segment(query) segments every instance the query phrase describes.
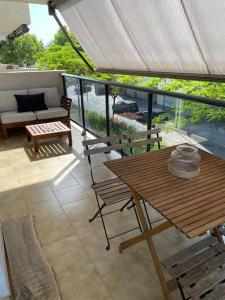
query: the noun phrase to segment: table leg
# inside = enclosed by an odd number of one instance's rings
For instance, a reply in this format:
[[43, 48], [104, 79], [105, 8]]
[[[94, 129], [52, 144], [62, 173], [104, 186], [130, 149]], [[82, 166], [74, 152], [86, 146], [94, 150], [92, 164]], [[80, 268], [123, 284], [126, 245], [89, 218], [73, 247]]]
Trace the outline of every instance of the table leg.
[[30, 134], [27, 132], [27, 139], [29, 143], [31, 140]]
[[218, 242], [222, 242], [223, 244], [223, 240], [221, 232], [219, 228], [220, 227], [216, 227], [212, 230], [214, 230], [214, 233], [218, 241]]
[[38, 146], [37, 139], [35, 138], [33, 138], [33, 143], [34, 151], [37, 152], [38, 152]]
[[72, 136], [71, 131], [69, 132], [68, 133], [69, 146], [72, 147]]
[[[158, 276], [161, 286], [164, 296], [164, 297], [166, 300], [170, 300], [171, 298], [171, 296], [167, 288], [167, 284], [165, 279], [164, 276], [158, 256], [151, 236], [150, 236], [146, 239], [148, 246], [149, 250], [155, 266], [156, 272]], [[144, 213], [141, 206], [138, 195], [133, 191], [132, 194], [136, 207], [142, 227], [144, 232], [147, 231], [148, 231], [148, 226], [145, 218]]]

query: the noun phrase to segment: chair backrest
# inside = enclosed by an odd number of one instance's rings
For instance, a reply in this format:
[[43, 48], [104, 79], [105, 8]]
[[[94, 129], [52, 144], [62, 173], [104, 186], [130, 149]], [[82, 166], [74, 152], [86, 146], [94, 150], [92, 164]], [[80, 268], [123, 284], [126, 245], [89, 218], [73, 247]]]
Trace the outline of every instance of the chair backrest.
[[90, 168], [91, 175], [93, 183], [94, 183], [94, 179], [92, 167], [91, 162], [91, 156], [96, 154], [103, 153], [109, 153], [109, 152], [114, 150], [116, 151], [120, 151], [121, 157], [123, 156], [123, 152], [122, 150], [127, 146], [123, 144], [122, 145], [122, 141], [126, 139], [124, 135], [117, 135], [119, 136], [114, 136], [108, 137], [98, 138], [90, 140], [84, 140], [82, 143], [85, 149], [84, 150], [84, 155], [88, 157], [88, 160]]
[[149, 130], [131, 133], [126, 135], [126, 138], [128, 142], [128, 146], [130, 150], [130, 153], [132, 156], [133, 152], [133, 148], [136, 148], [142, 146], [147, 146], [147, 152], [148, 150], [148, 146], [153, 145], [156, 143], [157, 143], [158, 147], [159, 150], [160, 148], [160, 143], [162, 140], [162, 139], [159, 135], [159, 134], [161, 131], [161, 129], [159, 128], [154, 128], [150, 130]]

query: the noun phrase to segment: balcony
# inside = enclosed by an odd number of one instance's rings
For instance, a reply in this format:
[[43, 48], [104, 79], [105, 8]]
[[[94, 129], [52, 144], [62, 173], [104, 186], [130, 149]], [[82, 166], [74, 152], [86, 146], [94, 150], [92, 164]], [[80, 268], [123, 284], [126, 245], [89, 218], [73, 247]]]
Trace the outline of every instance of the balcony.
[[[71, 120], [73, 140], [73, 147], [69, 148], [66, 140], [54, 138], [40, 142], [39, 152], [35, 153], [22, 128], [10, 130], [10, 138], [6, 142], [1, 140], [0, 151], [0, 214], [3, 221], [13, 219], [31, 214], [35, 216], [36, 229], [45, 254], [53, 268], [62, 298], [66, 300], [75, 299], [117, 299], [153, 300], [162, 299], [162, 292], [146, 243], [140, 243], [128, 249], [122, 255], [118, 251], [119, 243], [138, 233], [134, 231], [112, 240], [110, 252], [105, 251], [105, 239], [100, 218], [90, 224], [88, 220], [96, 210], [96, 203], [91, 185], [91, 179], [87, 160], [83, 154], [82, 140], [85, 133], [88, 140], [96, 136], [106, 136], [144, 130], [153, 126], [161, 127], [164, 147], [188, 141], [205, 150], [224, 158], [224, 122], [207, 123], [204, 119], [192, 124], [184, 121], [190, 119], [190, 111], [182, 108], [186, 102], [193, 102], [206, 107], [210, 106], [223, 111], [224, 104], [220, 101], [215, 100], [147, 89], [107, 82], [102, 82], [65, 74], [61, 76], [58, 72], [22, 72], [1, 74], [0, 89], [31, 87], [57, 86], [61, 93], [66, 93], [73, 101]], [[202, 236], [189, 241], [178, 229], [172, 228], [154, 238], [158, 254], [162, 260], [202, 238]], [[125, 209], [122, 213], [117, 213], [106, 216], [106, 224], [110, 234], [115, 235], [136, 225], [136, 219], [133, 211]], [[104, 159], [119, 158], [117, 151], [106, 155], [100, 154], [95, 156], [93, 163], [99, 181], [112, 178], [113, 174], [101, 164]], [[148, 205], [148, 213], [155, 221], [160, 215]], [[180, 299], [179, 291], [172, 293], [174, 299]], [[149, 150], [144, 147], [139, 149], [138, 153]], [[117, 96], [115, 102], [112, 96], [116, 90]], [[125, 102], [125, 108], [116, 103]], [[120, 208], [122, 204], [118, 203], [115, 208]]]

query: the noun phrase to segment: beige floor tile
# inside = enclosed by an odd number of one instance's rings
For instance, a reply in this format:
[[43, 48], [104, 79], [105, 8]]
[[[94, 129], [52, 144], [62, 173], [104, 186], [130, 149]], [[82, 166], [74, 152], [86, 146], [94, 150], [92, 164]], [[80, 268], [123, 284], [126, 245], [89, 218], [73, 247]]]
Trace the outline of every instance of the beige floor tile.
[[9, 176], [3, 176], [5, 177], [1, 177], [0, 182], [0, 192], [7, 191], [9, 191], [13, 189], [17, 189], [19, 187], [18, 182], [15, 177]]
[[42, 174], [41, 169], [37, 166], [33, 166], [29, 168], [15, 168], [15, 176], [19, 179], [28, 178], [26, 177], [41, 176]]
[[101, 239], [101, 233], [103, 233], [103, 229], [102, 227], [101, 220], [100, 219], [96, 219], [94, 222], [90, 223], [87, 217], [85, 219], [77, 221], [72, 222], [72, 224], [76, 232], [76, 234], [81, 240], [86, 239], [93, 239], [93, 237], [95, 237]]
[[6, 176], [10, 176], [14, 177], [15, 176], [15, 172], [13, 168], [14, 167], [8, 166], [4, 167], [1, 167], [0, 170], [0, 178]]
[[75, 231], [75, 230], [71, 225], [71, 224], [68, 220], [68, 219], [65, 215], [61, 215], [54, 218], [45, 221], [37, 222], [36, 224], [36, 228], [41, 241], [43, 245], [47, 244], [52, 243], [70, 235], [74, 235]]
[[122, 270], [126, 272], [129, 272], [129, 264], [135, 260], [135, 257], [131, 254], [127, 253], [123, 254], [119, 253], [118, 249], [118, 245], [111, 246], [111, 247], [110, 251], [106, 251], [104, 246], [103, 248], [101, 242], [100, 246], [101, 248], [102, 249], [98, 248], [98, 253], [96, 252], [94, 256], [93, 253], [89, 255], [91, 256], [96, 267], [96, 268], [101, 276], [103, 276], [116, 270]]
[[20, 191], [19, 192], [16, 188], [15, 190], [12, 190], [4, 192], [0, 192], [0, 204], [6, 203], [18, 200], [21, 200], [22, 198]]
[[33, 188], [29, 189], [29, 188], [24, 190], [21, 192], [23, 200], [24, 200], [28, 208], [29, 207], [30, 207], [37, 203], [48, 200], [55, 199], [55, 197], [52, 191], [48, 185], [45, 185], [47, 186]]
[[54, 269], [57, 274], [68, 269], [69, 268], [78, 268], [90, 263], [91, 261], [90, 257], [89, 256], [81, 242], [76, 235], [71, 235], [71, 236], [61, 239], [53, 243], [48, 244], [44, 246], [45, 251], [48, 258]]
[[29, 213], [26, 208], [25, 204], [23, 200], [16, 200], [12, 201], [0, 204], [0, 216], [2, 220], [9, 220], [25, 216], [29, 214]]
[[77, 185], [77, 182], [73, 176], [69, 174], [66, 174], [65, 170], [64, 173], [62, 170], [62, 172], [57, 174], [57, 175], [53, 180], [49, 181], [50, 187], [54, 190], [59, 190], [59, 189], [72, 186]]
[[80, 165], [82, 166], [77, 165], [72, 169], [71, 173], [77, 178], [78, 178], [90, 175], [90, 169], [86, 166], [88, 165]]
[[77, 182], [81, 185], [81, 187], [86, 189], [90, 189], [92, 184], [91, 176], [89, 174], [88, 176], [78, 177], [76, 178]]
[[57, 275], [57, 279], [58, 279], [60, 291], [64, 300], [71, 300], [75, 299], [84, 300], [111, 300], [109, 293], [101, 278], [95, 268], [94, 264], [90, 263], [81, 268], [75, 269], [77, 270], [70, 269]]
[[87, 198], [87, 193], [81, 188], [79, 184], [78, 184], [71, 187], [63, 188], [59, 190], [56, 190], [55, 193], [57, 199], [61, 205], [70, 203], [76, 201], [78, 201], [84, 198]]
[[17, 186], [21, 188], [22, 189], [36, 188], [38, 184], [39, 185], [45, 185], [47, 184], [45, 176], [43, 174], [40, 176], [30, 176], [22, 178], [17, 179]]
[[36, 220], [38, 221], [50, 219], [63, 214], [63, 211], [60, 206], [56, 200], [48, 200], [50, 201], [46, 201], [33, 204], [31, 207], [28, 207], [28, 211], [35, 216]]
[[96, 205], [92, 200], [88, 198], [85, 198], [78, 201], [63, 205], [62, 206], [63, 209], [71, 221], [77, 221], [81, 220], [88, 219], [95, 213], [97, 209]]

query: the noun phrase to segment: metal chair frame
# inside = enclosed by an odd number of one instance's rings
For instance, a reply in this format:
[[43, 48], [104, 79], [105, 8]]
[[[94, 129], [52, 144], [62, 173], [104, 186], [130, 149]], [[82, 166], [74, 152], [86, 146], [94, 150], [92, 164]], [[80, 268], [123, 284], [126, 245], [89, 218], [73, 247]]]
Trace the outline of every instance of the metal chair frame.
[[[105, 223], [104, 216], [116, 212], [121, 210], [119, 209], [113, 210], [104, 214], [103, 215], [102, 210], [107, 206], [126, 200], [128, 197], [122, 197], [117, 201], [110, 201], [109, 203], [105, 203], [103, 199], [103, 205], [99, 201], [101, 197], [96, 189], [99, 188], [104, 187], [104, 184], [109, 184], [115, 182], [121, 183], [125, 188], [126, 184], [122, 182], [119, 178], [111, 179], [97, 183], [96, 183], [94, 178], [94, 174], [91, 161], [91, 156], [98, 153], [108, 153], [114, 150], [120, 152], [121, 157], [123, 157], [123, 150], [125, 147], [125, 145], [122, 145], [122, 140], [124, 140], [124, 136], [122, 135], [120, 136], [115, 136], [103, 138], [99, 138], [91, 140], [84, 140], [83, 145], [85, 148], [84, 155], [87, 156], [89, 165], [92, 182], [92, 187], [95, 193], [95, 197], [97, 202], [98, 209], [96, 213], [89, 220], [90, 223], [100, 216], [102, 223], [104, 232], [107, 242], [106, 250], [110, 250], [110, 240], [117, 237], [134, 230], [139, 229], [141, 230], [141, 227], [135, 207], [134, 206], [134, 211], [137, 219], [138, 227], [133, 228], [116, 235], [109, 237], [107, 232]], [[103, 143], [108, 146], [103, 146], [95, 148], [90, 149], [90, 146], [96, 146]], [[126, 203], [134, 202], [131, 196], [129, 196], [129, 199]], [[115, 143], [117, 144], [112, 144]]]
[[[136, 132], [125, 135], [125, 139], [126, 139], [128, 143], [128, 147], [130, 151], [130, 155], [133, 155], [133, 148], [140, 146], [147, 146], [147, 150], [148, 152], [148, 147], [156, 143], [158, 144], [158, 149], [161, 149], [160, 141], [161, 143], [162, 139], [159, 135], [162, 129], [158, 128], [154, 128], [149, 130], [144, 131]], [[148, 222], [151, 229], [153, 224], [160, 221], [164, 219], [165, 218], [161, 218], [156, 220], [152, 222], [147, 211], [145, 200], [143, 198], [143, 205]], [[125, 208], [130, 209], [135, 206], [134, 202], [129, 201], [122, 206], [120, 210], [122, 212]], [[156, 135], [156, 137], [152, 139], [152, 135]], [[136, 140], [140, 138], [143, 138], [140, 140]]]

